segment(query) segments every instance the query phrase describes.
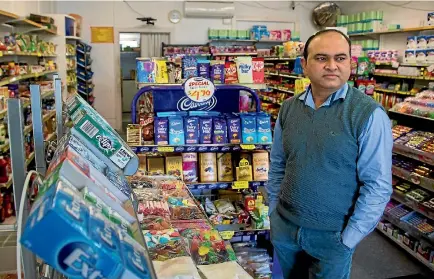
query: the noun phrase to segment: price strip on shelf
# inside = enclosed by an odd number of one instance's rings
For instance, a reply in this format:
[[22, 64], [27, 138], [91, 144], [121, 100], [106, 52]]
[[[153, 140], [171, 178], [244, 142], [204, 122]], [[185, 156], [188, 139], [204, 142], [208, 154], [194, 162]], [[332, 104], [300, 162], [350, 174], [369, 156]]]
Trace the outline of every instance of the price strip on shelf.
[[249, 187], [249, 182], [247, 181], [234, 181], [232, 187], [232, 189], [248, 189]]
[[246, 150], [255, 150], [255, 145], [253, 144], [242, 144], [240, 145], [241, 149]]
[[157, 152], [174, 152], [174, 147], [170, 146], [158, 146], [157, 150], [159, 151]]
[[191, 100], [197, 103], [203, 103], [208, 101], [214, 96], [215, 88], [214, 84], [209, 80], [201, 77], [194, 77], [187, 80], [184, 85], [184, 91], [187, 97]]
[[222, 238], [222, 239], [227, 240], [233, 239], [231, 238], [233, 237], [235, 232], [233, 231], [220, 231], [219, 233]]

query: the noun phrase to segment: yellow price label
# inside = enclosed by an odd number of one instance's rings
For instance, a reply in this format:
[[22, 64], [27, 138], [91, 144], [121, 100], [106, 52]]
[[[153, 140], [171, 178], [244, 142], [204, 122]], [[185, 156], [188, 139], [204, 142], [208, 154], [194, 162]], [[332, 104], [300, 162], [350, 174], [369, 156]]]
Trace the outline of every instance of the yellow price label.
[[233, 231], [222, 231], [220, 232], [219, 232], [221, 237], [223, 238], [221, 239], [228, 240], [232, 239], [232, 236], [233, 238], [235, 232]]
[[242, 144], [240, 145], [241, 149], [246, 150], [253, 150], [255, 149], [255, 145], [253, 144]]
[[37, 56], [40, 57], [42, 56], [42, 53], [41, 52], [37, 52]]
[[158, 148], [158, 152], [174, 152], [174, 147], [166, 146], [159, 146]]
[[249, 182], [247, 181], [234, 181], [232, 187], [232, 189], [248, 189], [249, 187]]
[[0, 57], [4, 56], [3, 55], [3, 52], [1, 50], [0, 52]]

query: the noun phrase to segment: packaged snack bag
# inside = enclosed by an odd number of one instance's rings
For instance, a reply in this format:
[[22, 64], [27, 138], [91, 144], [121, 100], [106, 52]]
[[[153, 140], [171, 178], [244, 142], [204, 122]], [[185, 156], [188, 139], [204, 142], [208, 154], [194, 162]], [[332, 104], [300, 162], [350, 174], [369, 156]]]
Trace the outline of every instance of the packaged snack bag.
[[152, 113], [148, 113], [148, 114], [141, 115], [139, 119], [139, 123], [141, 128], [142, 136], [142, 140], [143, 144], [153, 144], [154, 142], [154, 117]]
[[237, 57], [236, 60], [237, 69], [238, 77], [238, 82], [240, 83], [244, 83], [249, 84], [253, 83], [253, 76], [252, 61], [252, 57], [244, 56], [246, 57]]
[[172, 145], [181, 145], [185, 144], [184, 125], [182, 117], [170, 117], [169, 120], [169, 144]]
[[285, 41], [290, 41], [291, 39], [291, 30], [289, 29], [286, 29], [282, 30], [282, 40]]
[[215, 84], [224, 84], [225, 82], [225, 66], [223, 61], [212, 61], [211, 64], [211, 81]]
[[357, 73], [357, 72], [358, 66], [357, 68], [358, 62], [358, 58], [353, 56], [351, 58], [351, 75], [356, 75]]
[[183, 62], [182, 64], [183, 68], [182, 70], [184, 79], [187, 79], [191, 77], [196, 77], [198, 76], [197, 65], [197, 60], [195, 57], [187, 56], [183, 58]]
[[236, 64], [233, 62], [226, 62], [225, 65], [225, 75], [224, 73], [225, 84], [231, 84], [238, 83], [238, 79], [237, 68]]
[[208, 60], [199, 60], [197, 61], [198, 75], [200, 77], [206, 78], [208, 79], [210, 75], [210, 61]]
[[360, 75], [368, 75], [369, 73], [369, 58], [367, 57], [359, 57], [358, 60], [358, 69], [357, 74]]
[[253, 83], [260, 84], [264, 83], [264, 58], [252, 58], [253, 78]]
[[197, 162], [198, 158], [197, 157], [197, 153], [183, 153], [182, 155], [183, 163], [182, 161], [183, 167], [183, 171], [184, 181], [187, 182], [196, 182], [198, 181]]
[[158, 145], [166, 145], [169, 143], [168, 138], [168, 120], [169, 119], [165, 118], [156, 117], [155, 119], [154, 117], [155, 124], [154, 126], [155, 142]]
[[366, 84], [366, 88], [365, 93], [368, 95], [373, 95], [374, 93], [375, 85], [375, 81], [367, 81]]
[[215, 144], [222, 144], [227, 143], [227, 125], [226, 120], [225, 118], [217, 117], [215, 118], [213, 118], [213, 135], [212, 137], [213, 141], [211, 141]]

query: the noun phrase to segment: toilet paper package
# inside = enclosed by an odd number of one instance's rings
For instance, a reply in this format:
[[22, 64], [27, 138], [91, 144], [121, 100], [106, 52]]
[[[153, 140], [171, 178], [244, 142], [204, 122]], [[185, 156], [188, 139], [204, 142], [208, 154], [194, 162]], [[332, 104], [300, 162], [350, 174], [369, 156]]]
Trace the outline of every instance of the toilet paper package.
[[80, 140], [86, 143], [88, 149], [92, 152], [102, 161], [111, 168], [117, 168], [122, 170], [127, 175], [132, 175], [137, 171], [139, 163], [138, 157], [133, 153], [131, 149], [105, 120], [102, 116], [97, 113], [85, 100], [76, 94], [73, 94], [67, 101], [67, 110], [75, 126], [71, 130], [72, 134], [76, 136]]
[[70, 278], [127, 278], [131, 279], [150, 278], [150, 270], [152, 270], [146, 251], [138, 242], [126, 234], [121, 232], [119, 227], [108, 221], [85, 202], [76, 189], [61, 181], [56, 181], [42, 197], [35, 202], [25, 225], [21, 239], [22, 245], [34, 253], [45, 262], [61, 273]]

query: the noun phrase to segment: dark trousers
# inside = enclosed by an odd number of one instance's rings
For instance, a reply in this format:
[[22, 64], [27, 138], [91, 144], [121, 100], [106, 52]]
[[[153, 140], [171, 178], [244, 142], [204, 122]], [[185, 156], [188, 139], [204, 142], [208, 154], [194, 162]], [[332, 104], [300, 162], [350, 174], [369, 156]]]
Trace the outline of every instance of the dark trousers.
[[316, 230], [300, 227], [283, 218], [275, 209], [270, 216], [271, 230], [271, 240], [274, 247], [285, 279], [302, 279], [306, 278], [325, 279], [349, 279], [353, 253], [355, 249], [350, 249], [342, 243], [341, 236], [341, 232], [336, 232]]

